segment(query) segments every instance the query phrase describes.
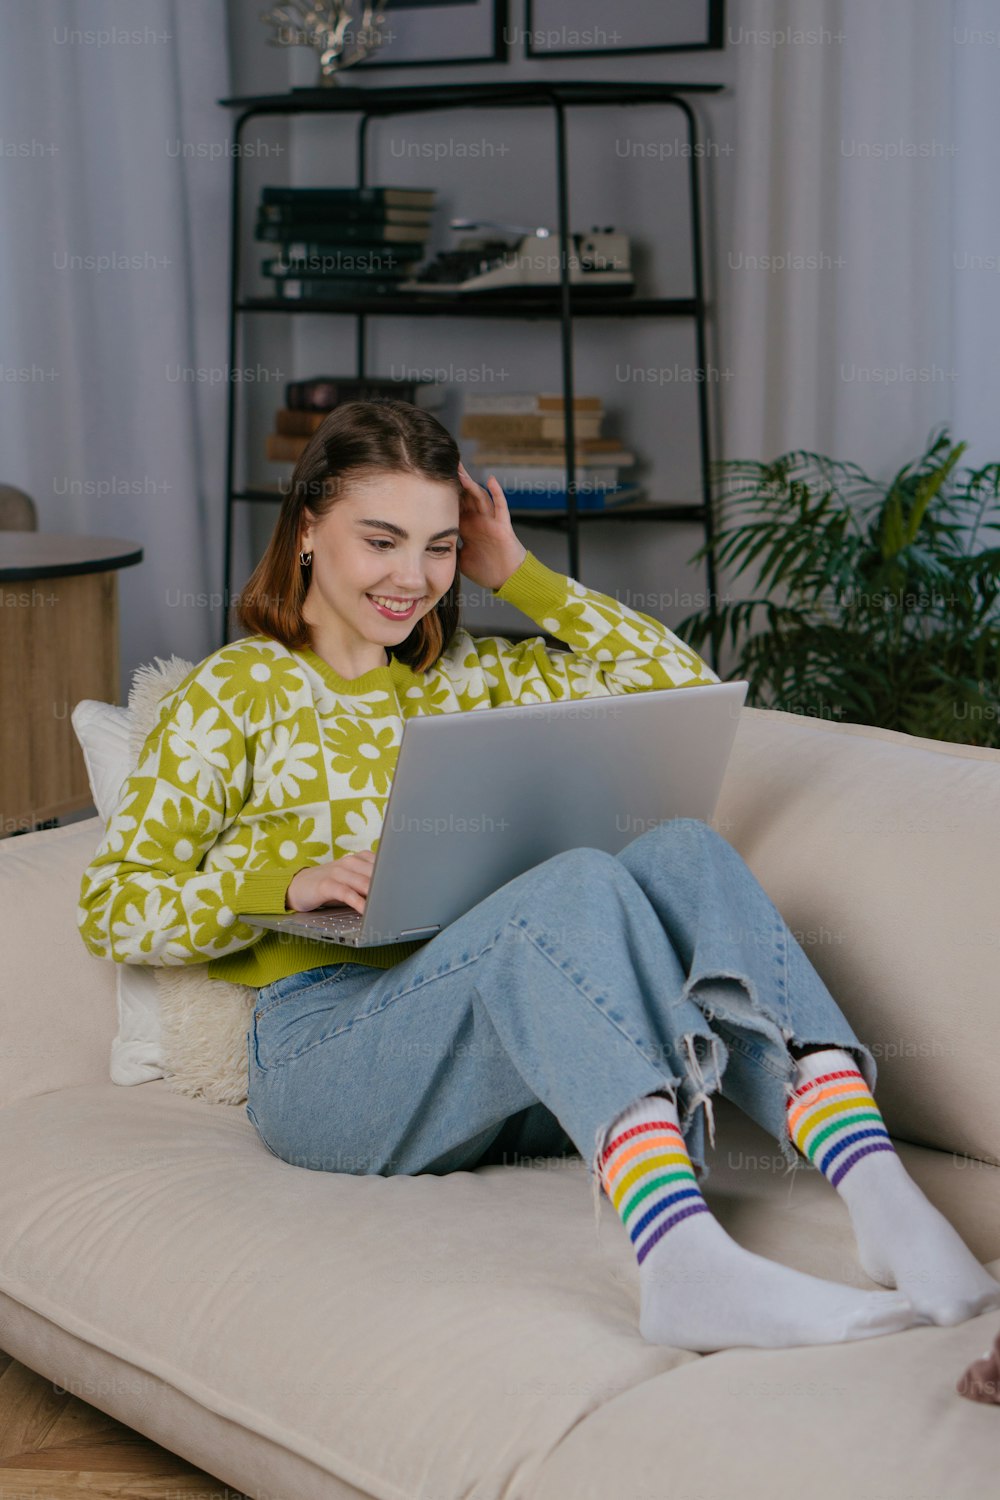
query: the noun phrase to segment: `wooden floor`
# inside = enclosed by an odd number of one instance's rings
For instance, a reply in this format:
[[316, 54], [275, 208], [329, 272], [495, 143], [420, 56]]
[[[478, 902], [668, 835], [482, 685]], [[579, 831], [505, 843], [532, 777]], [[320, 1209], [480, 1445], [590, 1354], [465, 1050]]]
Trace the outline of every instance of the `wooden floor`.
[[0, 1351], [0, 1497], [4, 1500], [59, 1500], [92, 1496], [96, 1500], [248, 1500], [242, 1492], [238, 1492], [40, 1376]]

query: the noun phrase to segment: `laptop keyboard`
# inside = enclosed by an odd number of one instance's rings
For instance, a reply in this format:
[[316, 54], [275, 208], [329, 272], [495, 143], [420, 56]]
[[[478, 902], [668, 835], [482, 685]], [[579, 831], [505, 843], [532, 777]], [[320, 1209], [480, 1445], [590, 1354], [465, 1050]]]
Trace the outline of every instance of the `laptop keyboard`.
[[355, 911], [350, 913], [340, 913], [327, 915], [317, 912], [312, 913], [318, 920], [310, 924], [320, 930], [333, 934], [351, 934], [357, 932], [363, 924], [363, 914]]

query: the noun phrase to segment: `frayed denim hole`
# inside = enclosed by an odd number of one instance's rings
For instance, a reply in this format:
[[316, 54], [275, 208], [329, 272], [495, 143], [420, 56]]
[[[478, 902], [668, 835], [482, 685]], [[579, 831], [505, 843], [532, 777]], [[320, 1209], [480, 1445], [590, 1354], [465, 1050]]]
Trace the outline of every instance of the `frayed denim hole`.
[[714, 1109], [711, 1095], [719, 1089], [728, 1059], [728, 1051], [724, 1040], [713, 1032], [708, 1035], [694, 1031], [683, 1034], [682, 1041], [687, 1059], [688, 1076], [681, 1086], [681, 1108], [680, 1115], [682, 1130], [689, 1124], [699, 1106], [703, 1107], [708, 1129], [710, 1146], [714, 1149], [715, 1143]]

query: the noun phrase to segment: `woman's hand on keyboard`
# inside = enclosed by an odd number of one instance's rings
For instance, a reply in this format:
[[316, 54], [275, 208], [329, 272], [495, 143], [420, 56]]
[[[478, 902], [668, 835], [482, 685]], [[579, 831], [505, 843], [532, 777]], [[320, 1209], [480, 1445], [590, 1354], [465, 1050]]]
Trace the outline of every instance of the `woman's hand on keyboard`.
[[329, 906], [349, 906], [363, 914], [376, 853], [370, 850], [348, 854], [330, 862], [300, 869], [293, 877], [286, 892], [286, 909], [303, 912]]

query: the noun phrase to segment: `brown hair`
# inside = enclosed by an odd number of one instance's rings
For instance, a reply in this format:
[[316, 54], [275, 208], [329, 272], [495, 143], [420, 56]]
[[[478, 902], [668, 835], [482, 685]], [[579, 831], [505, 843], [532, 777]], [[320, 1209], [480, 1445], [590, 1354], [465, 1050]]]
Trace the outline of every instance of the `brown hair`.
[[[299, 558], [301, 529], [306, 510], [319, 519], [344, 495], [350, 480], [375, 472], [412, 474], [460, 488], [458, 447], [449, 433], [430, 413], [394, 398], [342, 403], [332, 410], [313, 434], [296, 464], [275, 528], [264, 554], [247, 583], [235, 610], [238, 622], [247, 632], [269, 636], [292, 650], [312, 645], [311, 632], [302, 612], [309, 577]], [[437, 660], [459, 624], [458, 586], [460, 574], [456, 567], [455, 581], [431, 612], [421, 617], [405, 640], [391, 652], [416, 672], [423, 672]]]

